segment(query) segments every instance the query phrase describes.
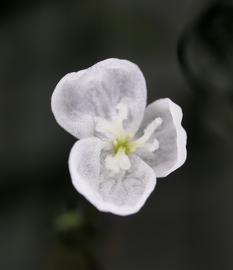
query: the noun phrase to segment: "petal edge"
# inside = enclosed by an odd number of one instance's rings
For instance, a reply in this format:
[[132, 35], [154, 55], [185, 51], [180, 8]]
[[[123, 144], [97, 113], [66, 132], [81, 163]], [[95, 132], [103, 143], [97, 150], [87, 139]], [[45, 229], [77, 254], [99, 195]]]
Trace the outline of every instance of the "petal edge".
[[183, 114], [181, 109], [178, 105], [173, 102], [168, 98], [163, 98], [156, 101], [152, 103], [146, 108], [144, 118], [141, 126], [138, 133], [138, 136], [142, 134], [142, 132], [146, 126], [156, 118], [161, 117], [163, 121], [162, 125], [156, 130], [151, 138], [151, 141], [156, 138], [159, 142], [159, 149], [152, 153], [140, 151], [138, 154], [141, 158], [153, 168], [158, 178], [159, 177], [165, 177], [172, 172], [182, 166], [186, 159], [187, 153], [186, 149], [187, 137], [186, 133], [181, 123]]

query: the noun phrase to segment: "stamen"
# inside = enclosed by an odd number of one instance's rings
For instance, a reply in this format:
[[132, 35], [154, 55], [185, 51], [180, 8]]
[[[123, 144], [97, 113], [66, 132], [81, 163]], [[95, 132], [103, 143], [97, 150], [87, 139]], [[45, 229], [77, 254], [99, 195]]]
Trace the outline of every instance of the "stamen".
[[145, 144], [148, 140], [149, 140], [151, 136], [154, 132], [162, 123], [162, 119], [159, 117], [157, 118], [148, 125], [145, 129], [143, 133], [144, 133], [142, 137], [141, 137], [135, 141], [133, 142], [138, 146]]
[[114, 173], [118, 173], [121, 169], [124, 170], [128, 170], [131, 166], [131, 165], [130, 161], [123, 148], [119, 149], [119, 150], [115, 156], [109, 155], [107, 156], [105, 160], [105, 164], [106, 168], [110, 170]]
[[122, 148], [120, 149], [119, 150], [116, 156], [115, 157], [118, 161], [119, 167], [124, 170], [128, 170], [130, 167], [131, 166], [129, 158], [126, 154], [125, 151], [126, 150]]
[[154, 152], [154, 151], [159, 149], [159, 141], [157, 139], [153, 139], [155, 140], [151, 143], [148, 143], [144, 144], [143, 148], [147, 149], [146, 150], [150, 152]]
[[109, 121], [105, 119], [100, 117], [96, 117], [95, 119], [96, 123], [96, 131], [102, 133], [106, 135], [108, 134], [107, 138], [108, 137], [110, 137], [109, 134], [113, 135], [115, 137], [124, 137], [126, 134], [123, 127], [123, 121], [127, 119], [128, 115], [128, 110], [127, 106], [123, 103], [119, 103], [116, 107], [117, 113], [116, 117], [111, 121]]

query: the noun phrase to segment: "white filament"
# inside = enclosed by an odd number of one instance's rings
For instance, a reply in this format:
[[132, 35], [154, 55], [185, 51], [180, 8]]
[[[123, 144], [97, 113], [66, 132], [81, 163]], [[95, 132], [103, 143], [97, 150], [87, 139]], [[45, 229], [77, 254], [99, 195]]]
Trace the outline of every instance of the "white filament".
[[96, 117], [95, 119], [96, 123], [96, 131], [101, 133], [108, 137], [110, 137], [112, 134], [115, 138], [125, 136], [126, 134], [123, 127], [123, 121], [127, 119], [128, 115], [128, 109], [126, 105], [124, 103], [120, 102], [116, 107], [117, 113], [116, 117], [114, 117], [112, 121], [109, 121], [105, 119], [100, 117]]
[[125, 153], [125, 152], [121, 150], [121, 151], [118, 152], [117, 155], [113, 156], [112, 155], [108, 155], [105, 160], [105, 164], [106, 168], [110, 170], [114, 173], [118, 173], [120, 170], [120, 169], [124, 170], [128, 170], [131, 166], [131, 164], [129, 158]]
[[159, 117], [157, 118], [150, 123], [145, 129], [143, 133], [143, 136], [138, 139], [135, 141], [134, 142], [139, 145], [143, 145], [144, 144], [149, 140], [151, 136], [154, 132], [162, 123], [162, 119]]

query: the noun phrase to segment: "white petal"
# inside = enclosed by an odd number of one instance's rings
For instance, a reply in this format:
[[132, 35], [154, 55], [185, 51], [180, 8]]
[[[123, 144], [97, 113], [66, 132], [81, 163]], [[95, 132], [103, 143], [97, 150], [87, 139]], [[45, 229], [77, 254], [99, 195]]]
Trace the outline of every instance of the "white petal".
[[141, 208], [154, 188], [156, 183], [156, 178], [152, 169], [144, 162], [140, 158], [136, 156], [131, 157], [131, 168], [127, 171], [122, 170], [116, 174], [112, 174], [112, 172], [105, 167], [105, 161], [107, 153], [101, 150], [103, 146], [102, 142], [96, 138], [87, 138], [76, 142], [71, 151], [69, 161], [69, 168], [73, 184], [78, 191], [82, 194], [95, 206], [101, 211], [113, 213], [119, 215], [127, 215], [135, 213]]
[[146, 102], [146, 86], [144, 77], [138, 66], [127, 60], [111, 59], [107, 59], [96, 64], [88, 69], [77, 72], [70, 73], [63, 77], [54, 90], [52, 97], [52, 110], [57, 121], [61, 126], [77, 138], [82, 138], [94, 135], [95, 129], [95, 123], [94, 119], [96, 116], [108, 120], [112, 120], [116, 116], [118, 103], [122, 103], [126, 105], [128, 109], [128, 119], [124, 121], [124, 125], [127, 131], [135, 132], [138, 128], [142, 119]]
[[167, 98], [155, 101], [146, 108], [144, 118], [141, 125], [137, 135], [139, 137], [142, 133], [146, 126], [156, 118], [160, 117], [163, 121], [160, 127], [158, 127], [152, 135], [149, 142], [153, 142], [154, 139], [157, 139], [159, 144], [159, 148], [153, 152], [143, 151], [145, 149], [140, 149], [138, 154], [143, 160], [153, 168], [157, 177], [164, 177], [166, 176], [178, 168], [185, 162], [187, 153], [186, 152], [186, 145], [187, 137], [185, 131], [181, 125], [182, 117], [182, 112], [181, 108], [169, 99]]
[[[131, 156], [130, 161], [131, 165], [129, 170], [122, 170], [117, 173], [113, 173], [104, 166], [101, 166], [100, 175], [100, 182], [99, 191], [104, 202], [100, 210], [113, 213], [119, 215], [129, 215], [138, 212], [144, 204], [147, 199], [153, 190], [156, 184], [156, 177], [152, 169], [143, 161], [139, 157], [135, 156]], [[102, 159], [106, 156], [103, 154]]]
[[76, 142], [72, 148], [70, 153], [69, 160], [69, 169], [73, 185], [76, 189], [78, 191], [86, 197], [90, 201], [94, 204], [95, 201], [99, 201], [101, 199], [97, 192], [99, 184], [100, 162], [100, 154], [103, 147], [102, 141], [94, 137], [87, 138]]

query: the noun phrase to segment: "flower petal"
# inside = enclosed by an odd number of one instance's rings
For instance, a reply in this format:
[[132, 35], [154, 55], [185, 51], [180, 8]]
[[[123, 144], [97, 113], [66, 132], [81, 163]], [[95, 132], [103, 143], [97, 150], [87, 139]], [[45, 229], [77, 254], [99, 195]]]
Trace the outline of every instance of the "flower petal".
[[[152, 168], [148, 166], [145, 162], [135, 155], [130, 157], [131, 166], [129, 170], [121, 170], [118, 174], [113, 174], [103, 166], [101, 167], [100, 176], [100, 187], [99, 191], [103, 199], [104, 203], [101, 207], [101, 211], [111, 212], [115, 214], [122, 215], [129, 215], [138, 212], [144, 204], [147, 199], [153, 190], [156, 184], [156, 177]], [[104, 159], [104, 154], [102, 158]]]
[[76, 142], [71, 151], [69, 161], [69, 167], [73, 185], [82, 195], [101, 211], [113, 213], [119, 215], [127, 215], [135, 213], [143, 206], [146, 200], [155, 187], [156, 179], [154, 172], [146, 163], [136, 156], [131, 156], [131, 168], [127, 171], [123, 171], [123, 170], [116, 174], [112, 174], [112, 172], [105, 167], [105, 158], [108, 153], [103, 150], [103, 142], [97, 138], [87, 138]]
[[142, 119], [146, 103], [146, 86], [144, 77], [138, 66], [127, 60], [113, 59], [108, 59], [98, 63], [87, 69], [70, 73], [63, 77], [54, 90], [52, 97], [52, 110], [57, 121], [62, 127], [77, 138], [81, 138], [93, 136], [95, 132], [95, 117], [100, 117], [109, 120], [113, 120], [117, 113], [117, 104], [122, 103], [128, 107], [128, 119], [123, 122], [127, 131], [136, 132]]
[[149, 124], [156, 118], [160, 117], [162, 120], [161, 126], [157, 128], [150, 138], [150, 143], [157, 139], [159, 144], [159, 148], [153, 152], [143, 151], [145, 149], [140, 149], [138, 155], [148, 164], [153, 168], [157, 177], [164, 177], [166, 176], [181, 166], [185, 162], [186, 158], [186, 146], [187, 136], [185, 131], [181, 125], [182, 117], [182, 112], [181, 108], [169, 99], [166, 98], [155, 101], [146, 108], [144, 118], [141, 125], [137, 135], [139, 137], [147, 126]]

